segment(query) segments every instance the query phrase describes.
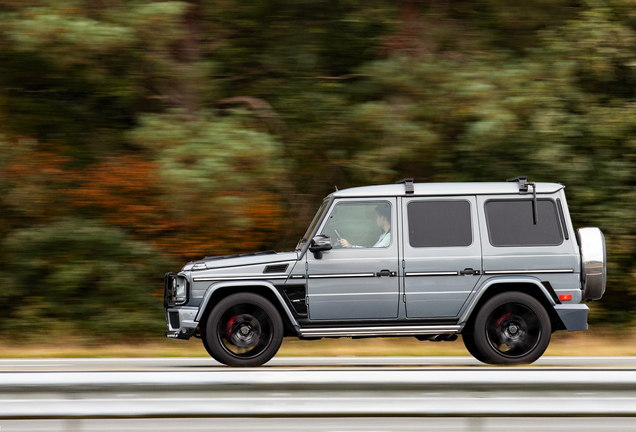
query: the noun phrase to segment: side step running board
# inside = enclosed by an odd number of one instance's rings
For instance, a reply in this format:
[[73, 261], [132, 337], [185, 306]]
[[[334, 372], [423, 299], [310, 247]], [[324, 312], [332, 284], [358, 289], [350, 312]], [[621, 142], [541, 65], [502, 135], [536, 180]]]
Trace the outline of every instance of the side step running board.
[[457, 333], [462, 327], [458, 325], [447, 325], [443, 326], [398, 326], [376, 327], [349, 327], [327, 328], [301, 328], [300, 331], [302, 337], [344, 337], [367, 336], [409, 336], [426, 335], [449, 334]]

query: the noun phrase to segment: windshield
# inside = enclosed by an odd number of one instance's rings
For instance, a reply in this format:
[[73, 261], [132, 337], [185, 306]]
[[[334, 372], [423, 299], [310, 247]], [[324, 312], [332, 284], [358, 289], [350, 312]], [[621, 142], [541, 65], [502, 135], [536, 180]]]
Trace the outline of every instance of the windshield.
[[300, 250], [309, 240], [309, 238], [320, 220], [328, 205], [330, 200], [328, 196], [323, 202], [321, 206], [315, 216], [313, 220], [302, 239], [299, 242], [296, 247], [296, 250]]

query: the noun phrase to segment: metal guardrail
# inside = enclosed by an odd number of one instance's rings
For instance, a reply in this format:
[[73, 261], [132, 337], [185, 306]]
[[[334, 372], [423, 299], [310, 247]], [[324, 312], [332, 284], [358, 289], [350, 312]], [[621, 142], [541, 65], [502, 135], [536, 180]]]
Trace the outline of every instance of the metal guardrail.
[[636, 370], [573, 370], [497, 369], [463, 369], [389, 370], [367, 369], [345, 370], [310, 370], [276, 369], [169, 372], [45, 372], [0, 373], [0, 419], [160, 417], [208, 417], [403, 416], [616, 416], [636, 416]]
[[169, 398], [150, 398], [123, 400], [112, 400], [101, 398], [81, 400], [61, 399], [2, 401], [1, 419], [84, 418], [215, 417], [383, 417], [431, 416], [436, 417], [509, 417], [522, 416], [545, 417], [631, 417], [636, 416], [635, 398], [599, 401], [591, 398], [553, 398], [549, 397], [519, 398], [502, 397], [498, 398], [414, 398], [376, 397], [346, 398], [340, 397], [318, 398], [228, 398], [187, 398], [182, 400]]
[[[71, 371], [156, 370], [215, 370], [228, 368], [208, 357], [164, 357], [162, 358], [91, 358], [13, 359], [0, 359], [0, 372], [21, 371]], [[378, 357], [340, 357], [276, 357], [258, 370], [266, 370], [282, 367], [308, 368], [315, 367], [376, 367], [380, 368], [395, 367], [428, 367], [432, 366], [449, 367], [478, 367], [483, 370], [487, 366], [470, 356], [438, 356]], [[532, 369], [549, 367], [570, 368], [636, 368], [636, 357], [580, 357], [544, 356], [532, 365]]]
[[109, 390], [115, 387], [120, 388], [153, 389], [169, 388], [175, 390], [219, 390], [244, 388], [250, 390], [291, 389], [326, 390], [376, 389], [457, 389], [490, 390], [539, 389], [552, 391], [562, 389], [597, 390], [604, 389], [617, 390], [626, 389], [636, 391], [636, 370], [576, 370], [512, 369], [497, 368], [481, 369], [425, 369], [383, 370], [379, 369], [305, 370], [285, 369], [269, 370], [257, 369], [248, 370], [223, 368], [215, 371], [191, 371], [39, 372], [8, 372], [0, 374], [0, 391], [30, 391], [34, 390], [47, 391], [94, 389]]

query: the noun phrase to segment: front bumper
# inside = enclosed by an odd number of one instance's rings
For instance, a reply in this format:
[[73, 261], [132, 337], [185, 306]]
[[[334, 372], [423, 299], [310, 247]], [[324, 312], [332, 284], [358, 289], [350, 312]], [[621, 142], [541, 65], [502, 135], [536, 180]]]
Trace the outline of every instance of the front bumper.
[[195, 307], [174, 307], [165, 309], [165, 317], [168, 331], [165, 333], [166, 337], [173, 339], [188, 339], [194, 335], [199, 323], [195, 319], [199, 309]]
[[187, 340], [191, 338], [194, 334], [196, 329], [187, 329], [183, 328], [185, 329], [171, 331], [167, 331], [165, 334], [166, 337], [172, 339], [178, 339]]

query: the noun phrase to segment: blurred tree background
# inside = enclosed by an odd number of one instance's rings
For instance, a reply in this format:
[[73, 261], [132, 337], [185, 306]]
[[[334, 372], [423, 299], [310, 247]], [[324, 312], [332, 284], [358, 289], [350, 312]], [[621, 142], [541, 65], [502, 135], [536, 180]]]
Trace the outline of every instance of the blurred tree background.
[[636, 4], [630, 0], [411, 0], [194, 0], [190, 1], [106, 0], [0, 0], [0, 274], [3, 335], [45, 334], [49, 331], [77, 332], [101, 338], [156, 337], [163, 331], [162, 274], [205, 255], [269, 249], [292, 250], [324, 196], [335, 188], [390, 182], [412, 176], [419, 182], [462, 181], [501, 181], [518, 175], [565, 184], [575, 226], [598, 226], [605, 232], [610, 263], [607, 295], [592, 308], [591, 319], [622, 327], [633, 320], [636, 307]]

